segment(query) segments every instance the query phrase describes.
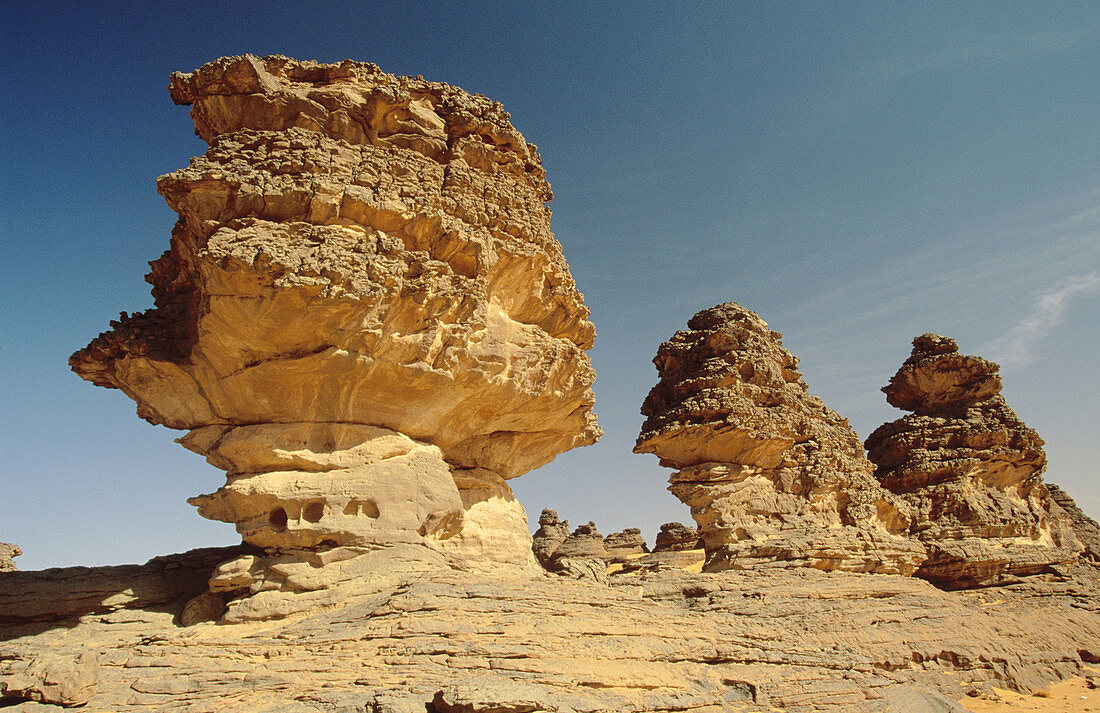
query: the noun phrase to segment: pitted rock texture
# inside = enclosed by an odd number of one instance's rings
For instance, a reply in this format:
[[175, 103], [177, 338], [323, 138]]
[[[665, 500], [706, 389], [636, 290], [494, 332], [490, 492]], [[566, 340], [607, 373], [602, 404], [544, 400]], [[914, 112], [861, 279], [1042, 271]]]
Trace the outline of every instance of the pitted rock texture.
[[958, 353], [956, 341], [929, 332], [914, 339], [912, 353], [884, 390], [890, 404], [915, 412], [876, 429], [866, 441], [869, 458], [877, 466], [875, 474], [887, 489], [904, 499], [913, 513], [909, 531], [929, 548], [929, 555], [916, 574], [945, 587], [972, 587], [998, 583], [1004, 579], [1043, 572], [1050, 566], [1074, 561], [1080, 548], [1065, 512], [1055, 504], [1041, 478], [1046, 462], [1042, 439], [1019, 419], [1002, 398], [998, 364]]
[[80, 680], [81, 657], [98, 663], [97, 681], [87, 711], [155, 711], [420, 712], [432, 710], [652, 713], [695, 712], [875, 713], [945, 709], [943, 699], [961, 699], [967, 691], [994, 686], [1029, 692], [1100, 659], [1099, 570], [1085, 564], [1059, 581], [1045, 576], [994, 590], [948, 592], [917, 578], [797, 569], [692, 574], [674, 570], [612, 576], [611, 586], [550, 575], [534, 578], [506, 573], [488, 582], [483, 573], [442, 568], [364, 577], [329, 608], [281, 621], [246, 622], [232, 626], [202, 623], [184, 629], [174, 623], [175, 612], [128, 609], [56, 622], [0, 625], [0, 689], [33, 701], [26, 674], [63, 660], [74, 684]]
[[151, 265], [155, 309], [122, 318], [69, 361], [76, 373], [97, 385], [124, 390], [147, 421], [189, 431], [182, 443], [229, 472], [226, 487], [194, 500], [204, 516], [235, 523], [245, 540], [267, 548], [363, 547], [385, 542], [430, 542], [473, 561], [533, 565], [525, 514], [505, 482], [601, 435], [592, 411], [594, 374], [585, 351], [593, 345], [594, 329], [549, 225], [551, 193], [536, 148], [522, 138], [499, 103], [438, 82], [386, 74], [372, 64], [299, 62], [283, 56], [222, 58], [188, 74], [172, 74], [170, 93], [176, 103], [190, 105], [196, 131], [210, 146], [205, 155], [158, 180], [158, 191], [179, 215], [168, 251]]
[[777, 564], [857, 571], [911, 574], [924, 559], [924, 548], [903, 535], [909, 523], [905, 505], [877, 484], [858, 438], [845, 420], [809, 394], [797, 368], [797, 359], [781, 345], [781, 337], [753, 312], [731, 302], [698, 312], [687, 325], [661, 346], [654, 360], [660, 379], [641, 406], [646, 418], [634, 452], [658, 454], [662, 465], [677, 468], [669, 489], [690, 507], [707, 549], [709, 571]]
[[12, 560], [23, 553], [18, 546], [12, 544], [0, 542], [0, 572], [16, 571], [18, 569]]

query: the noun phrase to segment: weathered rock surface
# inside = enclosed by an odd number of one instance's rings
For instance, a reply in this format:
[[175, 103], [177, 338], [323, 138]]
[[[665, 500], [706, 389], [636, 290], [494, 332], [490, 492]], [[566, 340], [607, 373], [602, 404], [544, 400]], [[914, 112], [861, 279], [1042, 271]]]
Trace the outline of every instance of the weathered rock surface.
[[610, 534], [604, 538], [604, 545], [610, 562], [621, 562], [649, 552], [649, 548], [639, 528], [628, 528], [622, 531]]
[[12, 544], [0, 542], [0, 572], [16, 571], [17, 568], [12, 560], [23, 553], [18, 546]]
[[368, 578], [329, 609], [278, 621], [178, 627], [172, 611], [123, 610], [53, 623], [0, 626], [0, 681], [10, 693], [28, 662], [57, 657], [76, 662], [81, 653], [98, 659], [98, 681], [88, 711], [363, 711], [533, 711], [696, 712], [784, 710], [788, 713], [912, 711], [988, 684], [1027, 692], [1079, 671], [1084, 662], [1100, 660], [1100, 618], [1096, 609], [1099, 569], [1083, 564], [1059, 580], [1045, 575], [995, 589], [945, 592], [918, 578], [793, 568], [695, 574], [678, 571], [612, 576], [611, 586], [550, 575], [533, 578], [506, 571], [489, 583], [483, 573], [443, 568], [404, 573], [387, 580]]
[[654, 552], [688, 550], [702, 548], [701, 538], [698, 528], [686, 526], [678, 522], [661, 524], [655, 539]]
[[505, 482], [601, 435], [592, 412], [594, 374], [585, 351], [593, 345], [594, 329], [549, 225], [550, 190], [536, 149], [516, 131], [500, 104], [438, 82], [388, 75], [371, 64], [301, 62], [282, 57], [239, 56], [216, 60], [189, 74], [173, 74], [170, 91], [175, 102], [191, 106], [196, 131], [211, 147], [187, 167], [158, 179], [158, 190], [179, 217], [167, 253], [150, 265], [155, 309], [122, 318], [69, 361], [75, 372], [97, 385], [120, 389], [136, 401], [141, 418], [188, 432], [180, 442], [228, 472], [225, 487], [192, 500], [203, 516], [234, 523], [245, 541], [272, 550], [370, 549], [385, 543], [428, 544], [476, 564], [534, 566], [525, 513]]
[[1087, 558], [1100, 565], [1100, 524], [1083, 512], [1069, 494], [1058, 486], [1051, 484], [1046, 485], [1051, 498], [1065, 513], [1072, 525], [1073, 532], [1077, 540], [1084, 548], [1081, 557]]
[[560, 520], [556, 511], [548, 508], [542, 511], [539, 518], [539, 527], [532, 537], [533, 542], [532, 547], [533, 552], [539, 564], [545, 567], [556, 549], [569, 537], [570, 533], [568, 520]]
[[996, 583], [1002, 579], [1044, 572], [1049, 566], [1074, 561], [1080, 548], [1067, 517], [1050, 496], [1040, 476], [1046, 464], [1042, 441], [1004, 402], [996, 363], [958, 353], [956, 341], [930, 333], [914, 338], [912, 354], [884, 389], [889, 404], [914, 412], [875, 430], [866, 441], [870, 460], [876, 464], [876, 476], [888, 490], [904, 499], [913, 514], [909, 524], [910, 533], [928, 547], [929, 555], [916, 574], [945, 587], [970, 587]]
[[99, 663], [97, 653], [85, 651], [78, 654], [56, 654], [44, 653], [29, 660], [16, 657], [4, 662], [4, 675], [0, 677], [0, 698], [34, 701], [66, 707], [84, 706], [94, 696], [99, 677]]
[[855, 571], [909, 574], [925, 559], [924, 547], [904, 536], [910, 522], [904, 503], [884, 490], [872, 476], [873, 467], [864, 456], [862, 445], [846, 421], [810, 394], [797, 369], [797, 359], [781, 345], [780, 336], [754, 313], [732, 302], [701, 311], [689, 320], [688, 327], [661, 345], [654, 360], [660, 379], [641, 407], [646, 418], [634, 452], [657, 454], [663, 465], [679, 469], [672, 476], [670, 490], [691, 508], [707, 550], [709, 572], [777, 564]]
[[604, 540], [593, 521], [576, 528], [551, 554], [545, 566], [548, 571], [579, 579], [591, 579], [601, 582], [608, 582], [607, 568], [612, 558], [605, 545]]
[[235, 557], [249, 556], [260, 551], [255, 548], [243, 545], [236, 547], [198, 549], [186, 553], [154, 558], [144, 565], [124, 565], [105, 567], [70, 567], [31, 571], [7, 572], [0, 574], [0, 623], [57, 621], [127, 609], [179, 608], [187, 600], [205, 591], [211, 574], [219, 563]]

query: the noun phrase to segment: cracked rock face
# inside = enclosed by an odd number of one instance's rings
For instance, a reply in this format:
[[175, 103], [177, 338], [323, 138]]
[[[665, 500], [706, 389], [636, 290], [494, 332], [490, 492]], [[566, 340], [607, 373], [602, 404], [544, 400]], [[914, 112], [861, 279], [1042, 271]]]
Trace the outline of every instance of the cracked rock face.
[[1078, 545], [1064, 511], [1055, 504], [1041, 478], [1046, 462], [1042, 439], [1019, 419], [1002, 398], [998, 364], [958, 352], [956, 341], [929, 332], [914, 339], [912, 353], [884, 389], [889, 403], [912, 413], [876, 429], [866, 441], [869, 457], [877, 467], [875, 474], [885, 487], [908, 502], [914, 514], [909, 531], [929, 548], [929, 557], [916, 574], [947, 588], [989, 585], [1014, 576], [1038, 574], [1054, 564], [1075, 560]]
[[193, 500], [204, 516], [235, 523], [245, 540], [265, 548], [306, 548], [423, 542], [477, 559], [533, 564], [525, 515], [505, 481], [598, 438], [589, 358], [595, 332], [549, 225], [550, 190], [535, 147], [522, 139], [499, 104], [441, 83], [390, 75], [369, 64], [301, 62], [282, 57], [221, 58], [189, 74], [172, 74], [171, 99], [190, 106], [197, 133], [211, 146], [204, 156], [158, 180], [158, 191], [179, 215], [168, 252], [150, 265], [155, 309], [123, 318], [70, 359], [74, 372], [97, 385], [120, 389], [136, 401], [143, 419], [190, 432], [180, 442], [229, 472], [226, 487]]
[[641, 407], [646, 418], [634, 452], [657, 454], [663, 465], [678, 469], [672, 476], [670, 490], [691, 508], [707, 550], [707, 570], [739, 569], [769, 563], [845, 570], [910, 574], [924, 558], [923, 547], [901, 535], [909, 524], [904, 504], [877, 484], [857, 436], [845, 420], [809, 394], [797, 368], [797, 359], [781, 345], [780, 338], [758, 315], [732, 302], [701, 311], [659, 349], [654, 361], [661, 378]]

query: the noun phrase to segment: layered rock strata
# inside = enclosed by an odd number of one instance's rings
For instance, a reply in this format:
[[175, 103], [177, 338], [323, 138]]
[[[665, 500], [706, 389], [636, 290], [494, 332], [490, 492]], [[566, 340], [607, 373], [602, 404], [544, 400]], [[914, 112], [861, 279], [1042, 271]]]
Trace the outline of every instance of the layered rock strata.
[[[994, 694], [992, 686], [1030, 692], [1056, 678], [1082, 674], [1100, 659], [1099, 569], [1084, 565], [1063, 582], [1030, 581], [991, 590], [949, 592], [912, 577], [766, 568], [716, 574], [675, 571], [613, 576], [609, 587], [552, 575], [534, 579], [504, 573], [490, 581], [475, 571], [437, 570], [391, 581], [364, 578], [361, 590], [330, 609], [254, 625], [178, 627], [175, 612], [126, 609], [54, 624], [0, 625], [0, 690], [15, 699], [77, 702], [90, 691], [80, 683], [96, 680], [87, 710], [126, 713], [133, 711], [251, 713], [256, 711], [405, 713], [444, 710], [483, 713], [531, 711], [645, 713], [768, 713], [886, 713], [958, 710], [947, 700]], [[46, 678], [66, 684], [69, 692], [45, 690]], [[40, 710], [34, 704], [11, 710]]]
[[610, 534], [604, 538], [604, 545], [611, 562], [622, 562], [649, 552], [649, 548], [639, 528], [628, 528], [622, 531]]
[[[586, 354], [595, 333], [549, 224], [550, 191], [537, 150], [516, 131], [500, 104], [438, 82], [390, 75], [369, 64], [300, 62], [286, 58], [242, 56], [218, 59], [189, 74], [172, 74], [170, 93], [176, 103], [190, 105], [196, 131], [211, 147], [187, 167], [158, 179], [158, 190], [179, 216], [168, 252], [150, 265], [155, 309], [122, 318], [70, 360], [74, 372], [97, 385], [120, 389], [136, 401], [141, 418], [188, 432], [180, 442], [228, 472], [227, 485], [192, 501], [206, 517], [234, 523], [245, 541], [282, 554], [401, 544], [435, 547], [474, 563], [534, 565], [525, 515], [506, 482], [571, 448], [592, 443], [601, 435], [592, 412], [594, 374]], [[252, 587], [281, 587], [277, 576]]]
[[1080, 509], [1072, 497], [1064, 490], [1054, 484], [1047, 484], [1047, 488], [1053, 501], [1063, 510], [1071, 523], [1074, 535], [1078, 541], [1084, 548], [1080, 556], [1092, 560], [1095, 564], [1100, 564], [1100, 523], [1090, 517]]
[[691, 550], [700, 548], [702, 544], [698, 528], [686, 526], [678, 522], [661, 524], [655, 539], [654, 552]]
[[753, 312], [731, 302], [698, 312], [670, 341], [661, 345], [655, 358], [660, 380], [643, 403], [644, 422], [634, 452], [658, 454], [662, 465], [676, 469], [669, 489], [692, 509], [707, 551], [706, 570], [741, 569], [770, 563], [852, 571], [911, 574], [924, 559], [924, 547], [904, 536], [911, 524], [906, 504], [878, 486], [859, 440], [846, 421], [810, 394], [797, 369], [797, 359], [781, 345], [781, 337]]
[[605, 546], [604, 539], [593, 521], [576, 528], [551, 554], [545, 565], [546, 569], [557, 574], [578, 579], [589, 579], [601, 582], [607, 582], [608, 576], [607, 569], [612, 557]]
[[915, 574], [946, 587], [969, 587], [995, 583], [1009, 577], [1041, 573], [1052, 565], [1074, 561], [1080, 548], [1064, 511], [1054, 502], [1040, 476], [1047, 462], [1040, 437], [1019, 419], [1002, 398], [998, 364], [976, 357], [959, 354], [956, 341], [929, 332], [914, 339], [912, 353], [884, 389], [889, 404], [913, 413], [878, 428], [866, 441], [869, 458], [876, 466], [875, 475], [888, 490], [902, 498], [914, 512], [909, 532], [928, 547], [929, 557]]

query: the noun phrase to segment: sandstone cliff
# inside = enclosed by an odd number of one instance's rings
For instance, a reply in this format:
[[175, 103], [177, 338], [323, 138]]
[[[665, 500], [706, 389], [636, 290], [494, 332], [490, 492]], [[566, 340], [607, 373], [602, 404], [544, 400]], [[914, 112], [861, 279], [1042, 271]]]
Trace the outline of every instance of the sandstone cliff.
[[397, 543], [432, 547], [476, 563], [534, 566], [525, 514], [505, 481], [548, 462], [564, 450], [592, 443], [601, 435], [592, 412], [594, 375], [585, 351], [593, 345], [594, 330], [549, 225], [550, 190], [536, 149], [513, 128], [500, 104], [441, 83], [391, 75], [362, 63], [317, 64], [276, 57], [241, 56], [216, 60], [189, 74], [172, 75], [171, 99], [190, 106], [197, 132], [211, 147], [187, 167], [158, 179], [158, 190], [179, 216], [168, 251], [151, 265], [155, 309], [123, 318], [70, 359], [73, 370], [96, 385], [120, 389], [137, 402], [139, 415], [151, 422], [189, 431], [179, 442], [228, 472], [225, 487], [192, 500], [205, 517], [234, 523], [245, 541], [281, 554], [272, 561], [242, 561], [217, 574], [215, 588], [252, 592], [318, 586], [277, 571], [305, 561], [309, 571], [354, 558], [364, 549]]
[[911, 574], [924, 559], [924, 547], [904, 536], [910, 522], [906, 505], [878, 485], [860, 442], [846, 421], [810, 394], [797, 369], [797, 359], [781, 345], [780, 336], [754, 313], [732, 302], [701, 311], [689, 320], [688, 327], [661, 345], [654, 360], [660, 379], [643, 403], [642, 412], [646, 417], [634, 452], [657, 454], [663, 465], [678, 469], [672, 476], [670, 490], [690, 507], [707, 549], [707, 571], [762, 566], [769, 563], [854, 571]]
[[909, 532], [928, 547], [929, 555], [916, 574], [946, 587], [967, 587], [991, 584], [1016, 576], [1043, 573], [1052, 565], [1074, 561], [1080, 548], [1068, 518], [1054, 502], [1040, 476], [1047, 463], [1041, 440], [1003, 401], [998, 365], [981, 358], [959, 354], [956, 341], [929, 332], [914, 339], [912, 353], [884, 390], [890, 404], [913, 413], [877, 429], [866, 441], [870, 460], [877, 464], [876, 475], [886, 488], [904, 499], [914, 511]]

